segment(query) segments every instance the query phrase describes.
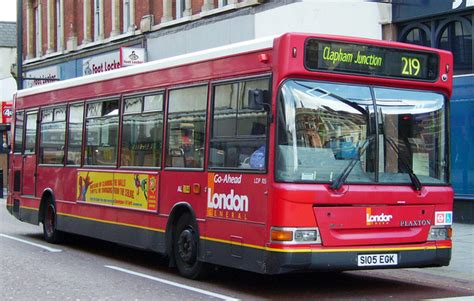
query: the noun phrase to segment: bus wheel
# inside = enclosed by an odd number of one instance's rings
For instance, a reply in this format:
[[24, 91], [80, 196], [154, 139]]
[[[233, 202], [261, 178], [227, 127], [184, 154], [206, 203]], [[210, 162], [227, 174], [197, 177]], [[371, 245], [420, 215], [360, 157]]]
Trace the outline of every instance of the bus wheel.
[[63, 232], [57, 230], [57, 218], [55, 204], [50, 200], [46, 200], [46, 206], [44, 210], [43, 221], [43, 232], [44, 238], [47, 242], [52, 243], [60, 243], [63, 239]]
[[199, 239], [197, 229], [197, 224], [196, 222], [189, 213], [185, 213], [179, 218], [173, 237], [173, 249], [176, 265], [181, 275], [191, 279], [198, 279], [204, 277], [207, 273], [209, 268], [208, 265], [198, 260]]

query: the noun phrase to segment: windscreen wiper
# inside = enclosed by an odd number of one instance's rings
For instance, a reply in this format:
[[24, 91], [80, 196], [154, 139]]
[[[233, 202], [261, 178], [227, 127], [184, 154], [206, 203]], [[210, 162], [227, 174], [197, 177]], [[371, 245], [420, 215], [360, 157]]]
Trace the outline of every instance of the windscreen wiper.
[[[409, 176], [414, 187], [416, 191], [420, 191], [421, 190], [423, 186], [422, 186], [421, 182], [414, 172], [410, 166], [410, 165], [406, 159], [402, 156], [400, 154], [399, 148], [398, 148], [393, 140], [385, 135], [385, 122], [383, 116], [381, 108], [380, 110], [382, 126], [384, 141], [386, 141], [389, 146], [394, 150], [397, 156], [400, 160], [402, 166], [409, 175]], [[406, 139], [402, 139], [403, 142], [408, 149], [410, 149], [410, 145], [404, 140]]]
[[353, 158], [341, 173], [339, 177], [329, 186], [333, 190], [338, 190], [344, 183], [351, 172], [358, 162], [361, 156], [364, 154], [370, 143], [370, 141], [374, 139], [374, 136], [371, 136], [359, 147], [358, 152], [358, 156], [355, 158]]
[[[400, 156], [399, 148], [397, 147], [392, 139], [384, 135], [384, 139], [388, 144], [395, 152], [397, 156], [400, 160], [402, 166], [406, 171], [408, 173], [413, 185], [414, 185], [416, 191], [420, 191], [422, 189], [422, 185], [421, 182], [414, 172], [410, 166], [410, 165], [403, 156]], [[403, 140], [406, 145], [406, 143], [403, 139], [402, 142]], [[408, 144], [407, 147], [409, 147]]]

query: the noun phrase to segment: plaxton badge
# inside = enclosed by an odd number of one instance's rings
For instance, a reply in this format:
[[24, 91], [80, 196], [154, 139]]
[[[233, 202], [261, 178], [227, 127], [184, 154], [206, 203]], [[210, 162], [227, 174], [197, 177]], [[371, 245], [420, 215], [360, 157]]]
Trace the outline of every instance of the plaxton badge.
[[425, 220], [410, 220], [412, 221], [403, 220], [400, 222], [400, 226], [403, 227], [421, 226], [426, 226], [431, 225], [431, 221], [427, 219], [423, 219]]

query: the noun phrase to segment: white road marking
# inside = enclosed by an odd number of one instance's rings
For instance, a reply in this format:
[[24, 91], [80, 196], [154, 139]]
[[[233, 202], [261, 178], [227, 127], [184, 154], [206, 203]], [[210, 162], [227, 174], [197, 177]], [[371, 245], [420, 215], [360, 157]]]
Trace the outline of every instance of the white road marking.
[[17, 241], [34, 246], [44, 249], [50, 252], [62, 252], [62, 250], [49, 247], [39, 244], [31, 242], [26, 240], [20, 239], [15, 237], [0, 233], [0, 237], [2, 237], [10, 239]]
[[189, 286], [175, 282], [155, 277], [141, 273], [136, 272], [126, 269], [114, 266], [105, 265], [104, 267], [119, 271], [140, 277], [144, 278], [163, 283], [168, 285], [173, 286], [191, 291], [192, 291], [206, 295], [224, 300], [232, 301], [236, 301], [240, 299], [238, 299], [227, 296], [221, 294], [215, 293], [205, 290]]

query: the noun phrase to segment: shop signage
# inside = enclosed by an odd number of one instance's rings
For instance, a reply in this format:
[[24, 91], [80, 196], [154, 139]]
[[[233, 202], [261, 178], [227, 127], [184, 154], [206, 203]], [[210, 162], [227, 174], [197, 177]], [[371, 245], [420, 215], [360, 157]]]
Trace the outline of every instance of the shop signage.
[[1, 101], [2, 119], [2, 124], [6, 124], [11, 122], [11, 118], [13, 114], [12, 103], [10, 102]]
[[142, 48], [122, 47], [120, 50], [120, 62], [122, 66], [130, 66], [144, 63], [146, 61], [145, 58], [145, 50], [146, 49]]
[[82, 75], [88, 75], [100, 73], [121, 68], [120, 55], [119, 51], [114, 51], [116, 52], [112, 52], [92, 57], [84, 58], [82, 61]]
[[58, 65], [49, 67], [33, 70], [26, 72], [24, 82], [24, 88], [28, 88], [49, 83], [54, 82], [60, 79], [60, 71]]

